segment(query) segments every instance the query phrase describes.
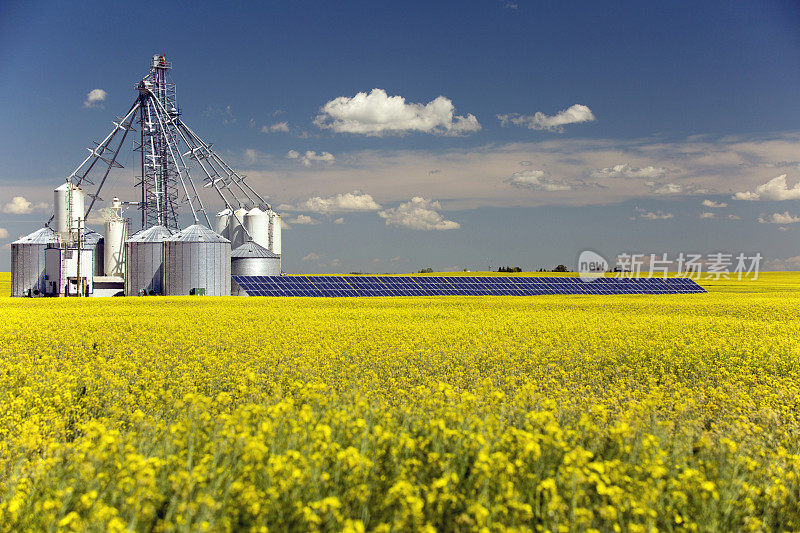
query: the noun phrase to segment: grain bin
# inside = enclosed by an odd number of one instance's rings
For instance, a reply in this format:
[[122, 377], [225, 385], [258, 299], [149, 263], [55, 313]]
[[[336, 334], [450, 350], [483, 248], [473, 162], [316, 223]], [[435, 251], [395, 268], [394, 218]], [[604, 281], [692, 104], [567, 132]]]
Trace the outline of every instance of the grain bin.
[[243, 208], [239, 208], [230, 216], [228, 226], [229, 232], [226, 238], [230, 240], [231, 248], [235, 248], [248, 241], [248, 234], [245, 232], [244, 221], [247, 210]]
[[53, 223], [55, 231], [61, 234], [62, 239], [66, 239], [71, 232], [83, 226], [84, 208], [84, 193], [80, 188], [70, 182], [66, 182], [54, 190], [54, 218]]
[[267, 213], [270, 219], [269, 228], [269, 249], [274, 253], [281, 256], [281, 216], [273, 211], [271, 210]]
[[203, 289], [205, 295], [216, 296], [230, 296], [231, 280], [231, 246], [230, 241], [206, 227], [195, 224], [164, 240], [164, 281], [165, 295], [187, 295], [201, 292], [197, 289]]
[[44, 294], [45, 290], [44, 280], [45, 272], [45, 250], [47, 246], [58, 242], [57, 234], [47, 226], [11, 243], [11, 296], [17, 297], [28, 296], [39, 296]]
[[246, 276], [279, 276], [281, 273], [281, 257], [255, 242], [251, 241], [231, 251], [231, 275]]
[[215, 232], [226, 238], [230, 239], [229, 230], [229, 224], [232, 212], [231, 210], [226, 208], [216, 214], [215, 221]]
[[148, 294], [164, 294], [163, 285], [163, 244], [165, 239], [172, 236], [172, 232], [164, 226], [154, 226], [144, 230], [140, 231], [133, 235], [125, 242], [124, 253], [125, 258], [124, 289], [125, 295], [138, 295], [143, 289]]
[[244, 217], [244, 224], [245, 228], [250, 235], [250, 239], [262, 247], [269, 248], [269, 227], [270, 219], [268, 214], [256, 207], [247, 212]]

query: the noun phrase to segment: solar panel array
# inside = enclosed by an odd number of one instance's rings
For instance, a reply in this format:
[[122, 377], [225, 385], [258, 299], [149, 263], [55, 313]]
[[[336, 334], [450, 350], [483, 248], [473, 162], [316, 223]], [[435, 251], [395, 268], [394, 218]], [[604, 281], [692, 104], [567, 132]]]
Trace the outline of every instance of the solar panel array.
[[707, 292], [691, 278], [600, 278], [586, 282], [577, 277], [543, 277], [433, 276], [233, 276], [234, 281], [250, 296], [358, 297], [381, 296], [482, 295], [513, 295], [518, 296], [558, 294], [594, 294], [601, 295], [624, 294], [671, 294], [702, 293]]

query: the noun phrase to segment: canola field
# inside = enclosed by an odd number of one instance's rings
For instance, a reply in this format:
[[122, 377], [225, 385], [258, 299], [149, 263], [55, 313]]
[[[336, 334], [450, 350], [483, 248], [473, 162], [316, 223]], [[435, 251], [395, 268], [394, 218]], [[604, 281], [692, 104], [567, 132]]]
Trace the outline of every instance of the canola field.
[[708, 295], [369, 298], [357, 299], [252, 298], [0, 299], [0, 529], [6, 531], [269, 531], [500, 531], [759, 531], [800, 530], [800, 273], [775, 273], [753, 281], [704, 282]]

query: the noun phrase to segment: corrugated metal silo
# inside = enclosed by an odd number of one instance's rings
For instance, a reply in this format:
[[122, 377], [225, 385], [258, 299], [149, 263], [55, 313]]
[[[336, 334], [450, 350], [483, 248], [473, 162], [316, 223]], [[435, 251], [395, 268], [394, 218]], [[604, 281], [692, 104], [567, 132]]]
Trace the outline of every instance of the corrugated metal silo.
[[281, 273], [281, 257], [255, 242], [251, 241], [231, 251], [231, 275], [248, 276], [279, 276]]
[[44, 294], [45, 286], [44, 278], [45, 272], [45, 250], [47, 246], [58, 242], [57, 234], [50, 228], [44, 227], [11, 243], [11, 272], [12, 276], [11, 291], [11, 296], [17, 297], [28, 296], [38, 296]]
[[145, 290], [147, 294], [165, 294], [163, 287], [163, 244], [166, 239], [172, 236], [172, 232], [164, 226], [154, 226], [144, 230], [140, 231], [130, 237], [125, 243], [124, 249], [125, 257], [124, 290], [125, 295], [137, 295], [141, 290]]
[[206, 295], [217, 296], [229, 296], [231, 285], [231, 248], [230, 241], [206, 227], [196, 224], [177, 233], [164, 241], [164, 275], [165, 295], [188, 295], [195, 289], [203, 289]]

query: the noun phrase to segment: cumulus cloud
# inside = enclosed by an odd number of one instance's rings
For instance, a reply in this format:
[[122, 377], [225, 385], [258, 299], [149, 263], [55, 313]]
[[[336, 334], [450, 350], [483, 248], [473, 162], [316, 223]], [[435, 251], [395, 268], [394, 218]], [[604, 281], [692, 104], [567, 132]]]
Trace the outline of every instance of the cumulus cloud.
[[638, 217], [639, 218], [649, 220], [665, 220], [674, 218], [673, 214], [668, 212], [664, 212], [660, 210], [653, 212], [637, 207], [636, 206], [635, 211]]
[[647, 166], [640, 168], [633, 168], [630, 164], [626, 163], [612, 166], [596, 170], [592, 172], [592, 176], [596, 178], [641, 178], [654, 180], [662, 177], [669, 173], [670, 169], [662, 167]]
[[783, 213], [775, 213], [767, 217], [761, 216], [758, 218], [758, 222], [763, 224], [767, 223], [774, 224], [779, 224], [783, 225], [788, 224], [792, 224], [800, 222], [800, 217], [794, 216], [787, 211]]
[[684, 192], [684, 188], [682, 185], [673, 183], [660, 184], [660, 183], [649, 182], [645, 184], [650, 188], [652, 193], [661, 195], [678, 194]]
[[389, 96], [385, 90], [375, 88], [370, 93], [360, 92], [352, 97], [338, 97], [326, 103], [321, 109], [314, 122], [318, 127], [344, 133], [351, 133], [378, 136], [386, 134], [402, 134], [415, 131], [419, 132], [444, 135], [462, 135], [481, 130], [481, 126], [474, 115], [459, 116], [454, 114], [454, 106], [451, 100], [443, 96], [439, 96], [427, 104], [415, 103], [407, 103], [403, 96]]
[[735, 193], [732, 198], [738, 200], [776, 200], [776, 201], [800, 199], [800, 182], [796, 183], [793, 187], [789, 188], [786, 181], [787, 174], [782, 174], [756, 187], [755, 191], [745, 191]]
[[516, 113], [506, 114], [500, 114], [496, 116], [500, 121], [502, 126], [506, 126], [510, 123], [515, 125], [524, 126], [533, 130], [545, 130], [563, 132], [563, 126], [571, 124], [588, 122], [597, 120], [588, 106], [576, 104], [568, 108], [560, 111], [554, 115], [547, 115], [541, 112], [537, 112], [533, 115], [521, 115]]
[[334, 220], [334, 224], [345, 224], [345, 220], [343, 217], [339, 217]]
[[315, 225], [320, 223], [319, 221], [310, 217], [306, 215], [301, 214], [294, 218], [289, 221], [293, 224], [304, 225]]
[[288, 122], [284, 121], [282, 122], [275, 123], [271, 125], [266, 125], [262, 126], [261, 131], [263, 133], [285, 132], [283, 133], [290, 132]]
[[86, 108], [90, 108], [101, 107], [106, 98], [107, 94], [106, 90], [98, 89], [92, 89], [87, 95], [86, 99], [82, 105]]
[[325, 256], [312, 252], [308, 254], [301, 258], [301, 261], [307, 262], [308, 261], [316, 261], [321, 259]]
[[706, 199], [702, 201], [701, 205], [706, 207], [715, 208], [723, 208], [727, 207], [728, 204], [723, 202], [718, 202], [708, 199]]
[[542, 170], [526, 170], [524, 171], [514, 172], [511, 177], [506, 181], [515, 187], [549, 192], [568, 191], [573, 189], [572, 185], [559, 178], [545, 177], [545, 172]]
[[335, 161], [335, 157], [331, 153], [327, 152], [306, 151], [303, 155], [294, 150], [289, 150], [286, 155], [286, 158], [300, 161], [305, 166], [311, 166], [314, 162], [331, 163]]
[[460, 223], [453, 221], [447, 220], [437, 211], [442, 208], [439, 202], [421, 197], [414, 197], [408, 202], [402, 203], [395, 208], [387, 209], [379, 212], [379, 216], [386, 220], [386, 225], [410, 228], [420, 230], [448, 230], [460, 228]]
[[716, 218], [716, 217], [715, 213], [711, 212], [704, 212], [700, 214], [699, 218], [704, 219], [712, 219]]
[[8, 238], [9, 235], [8, 231], [4, 228], [0, 228], [0, 239], [4, 239]]
[[4, 213], [20, 215], [23, 214], [29, 214], [36, 210], [43, 210], [48, 208], [49, 204], [43, 202], [34, 204], [21, 196], [14, 196], [12, 200], [4, 205], [2, 209]]
[[733, 214], [729, 214], [727, 218], [730, 220], [741, 220], [741, 217], [737, 215]]
[[369, 195], [357, 190], [351, 193], [341, 193], [330, 197], [324, 198], [318, 196], [310, 198], [298, 206], [297, 210], [319, 213], [347, 212], [356, 211], [374, 211], [378, 210], [382, 207]]

